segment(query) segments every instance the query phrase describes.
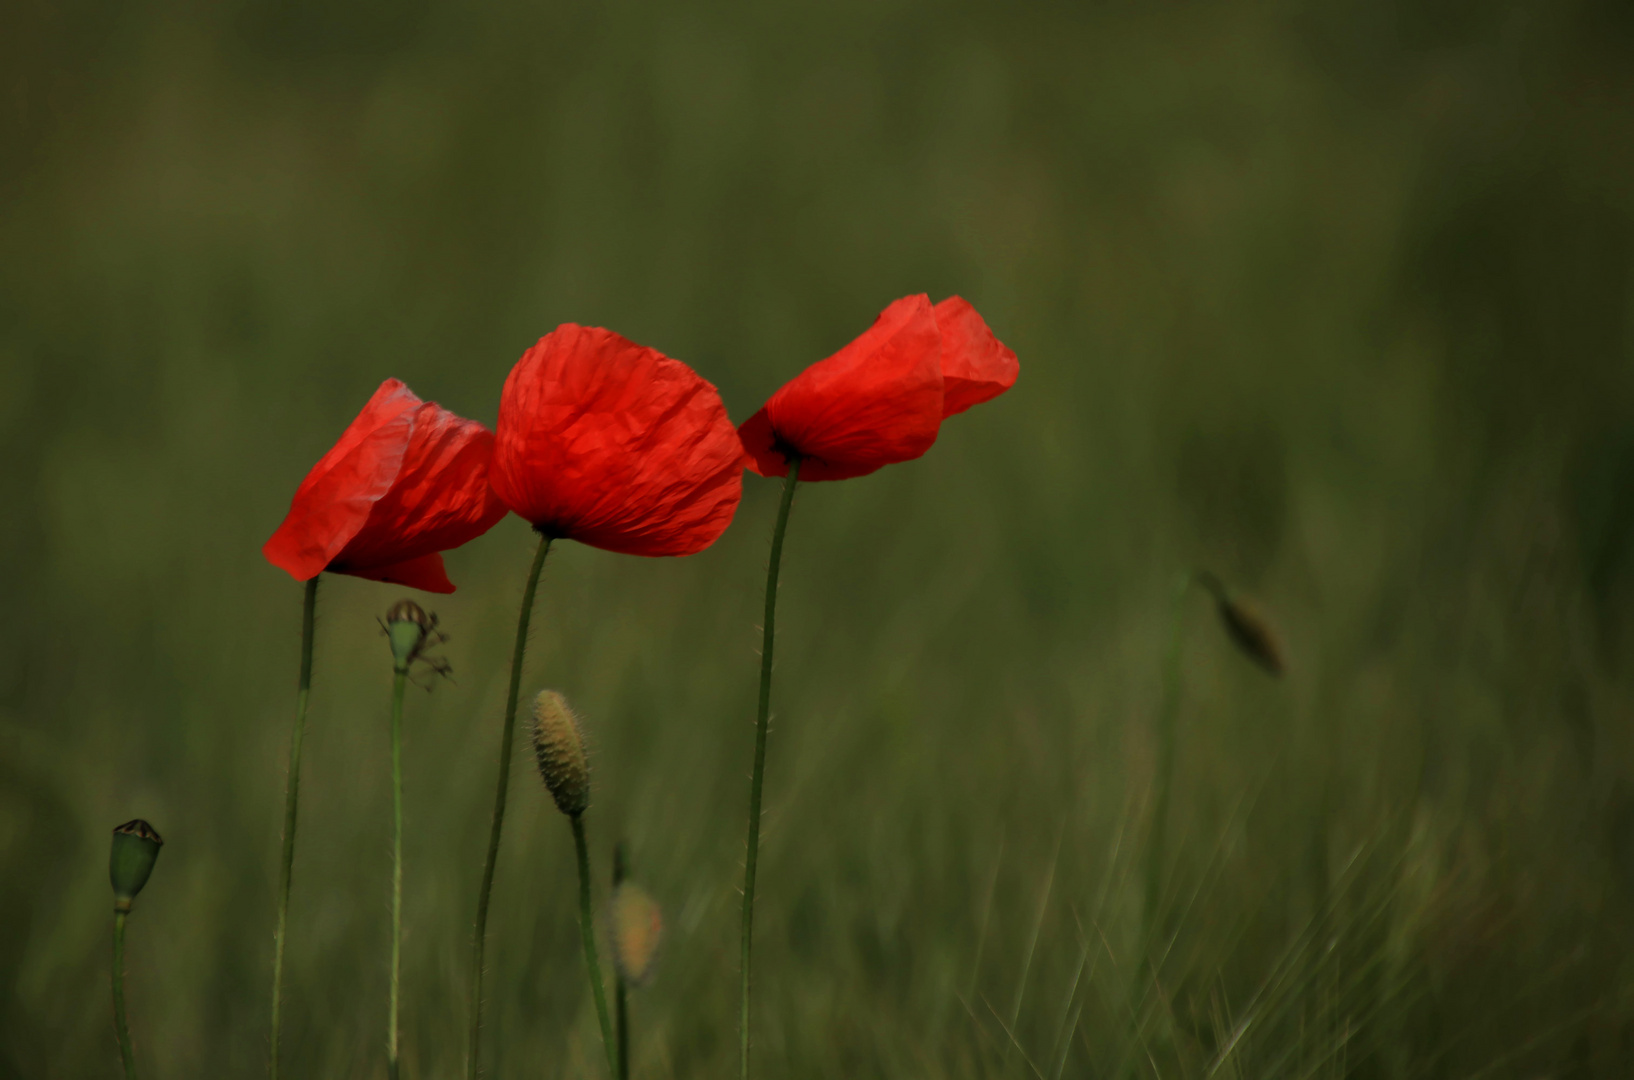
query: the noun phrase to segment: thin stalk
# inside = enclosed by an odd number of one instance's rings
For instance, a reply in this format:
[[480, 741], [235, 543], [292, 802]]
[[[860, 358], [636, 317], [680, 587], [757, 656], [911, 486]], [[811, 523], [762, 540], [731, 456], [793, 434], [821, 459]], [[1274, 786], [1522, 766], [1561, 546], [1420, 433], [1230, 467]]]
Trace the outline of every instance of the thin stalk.
[[769, 720], [775, 625], [776, 599], [782, 549], [800, 467], [800, 459], [792, 456], [782, 494], [773, 534], [766, 587], [759, 695], [750, 800], [741, 929], [740, 1077], [748, 1080], [749, 1072], [751, 1006], [750, 1001], [752, 929], [766, 746]]
[[124, 973], [125, 934], [128, 911], [116, 909], [114, 917], [112, 968], [112, 991], [116, 1030], [126, 1080], [135, 1080], [137, 1074], [128, 1027], [125, 996]]
[[617, 1075], [620, 1080], [628, 1080], [629, 1073], [627, 1001], [626, 985], [622, 977], [615, 973], [615, 1021], [616, 1027]]
[[538, 582], [552, 539], [548, 534], [542, 534], [525, 586], [513, 652], [511, 673], [503, 725], [495, 803], [479, 895], [473, 944], [472, 987], [468, 1040], [468, 1078], [476, 1080], [480, 1073], [480, 1038], [485, 937], [490, 900], [502, 830], [514, 738], [514, 731], [521, 676], [530, 620]]
[[[615, 1019], [618, 1080], [629, 1080], [629, 1051], [627, 1001], [627, 988], [622, 969], [615, 958], [614, 968], [615, 996], [614, 1009]], [[615, 847], [612, 882], [615, 892], [624, 879], [627, 870], [624, 845], [620, 844]]]
[[582, 814], [570, 817], [577, 853], [579, 881], [580, 918], [583, 948], [591, 987], [605, 1049], [610, 1075], [618, 1075], [618, 1062], [613, 1031], [609, 1016], [595, 942], [591, 897], [590, 867], [583, 818]]
[[391, 1080], [397, 1080], [399, 1068], [399, 1028], [402, 916], [402, 849], [403, 827], [402, 774], [402, 715], [407, 672], [406, 667], [394, 673], [391, 725], [393, 828], [392, 932], [388, 1032], [388, 1075]]
[[300, 761], [310, 695], [316, 599], [319, 577], [315, 576], [305, 583], [302, 622], [302, 634], [296, 715], [290, 746], [275, 929], [269, 1073], [271, 1080], [278, 1080], [279, 1060], [283, 965], [297, 821]]
[[1158, 935], [1157, 919], [1166, 849], [1176, 751], [1181, 669], [1181, 645], [1185, 602], [1192, 580], [1189, 575], [1180, 577], [1174, 585], [1168, 639], [1163, 667], [1161, 701], [1157, 729], [1157, 758], [1153, 786], [1153, 809], [1146, 868], [1144, 898], [1144, 929], [1148, 958]]

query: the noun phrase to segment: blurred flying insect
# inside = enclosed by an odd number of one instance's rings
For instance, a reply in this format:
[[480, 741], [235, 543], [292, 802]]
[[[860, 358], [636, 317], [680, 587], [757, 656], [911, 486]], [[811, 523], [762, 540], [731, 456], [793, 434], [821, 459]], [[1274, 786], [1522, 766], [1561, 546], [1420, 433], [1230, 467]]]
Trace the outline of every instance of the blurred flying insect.
[[1280, 636], [1264, 611], [1251, 600], [1227, 588], [1217, 576], [1206, 570], [1197, 572], [1194, 580], [1214, 598], [1218, 614], [1228, 635], [1241, 652], [1272, 676], [1280, 677], [1286, 669], [1285, 655]]
[[453, 682], [452, 667], [446, 658], [427, 655], [427, 650], [451, 640], [440, 628], [436, 613], [428, 613], [412, 600], [404, 599], [394, 604], [383, 619], [376, 619], [391, 643], [397, 669], [409, 675], [410, 681], [428, 692], [432, 687], [431, 682], [423, 683], [413, 678], [413, 665], [419, 663], [434, 676], [441, 676]]

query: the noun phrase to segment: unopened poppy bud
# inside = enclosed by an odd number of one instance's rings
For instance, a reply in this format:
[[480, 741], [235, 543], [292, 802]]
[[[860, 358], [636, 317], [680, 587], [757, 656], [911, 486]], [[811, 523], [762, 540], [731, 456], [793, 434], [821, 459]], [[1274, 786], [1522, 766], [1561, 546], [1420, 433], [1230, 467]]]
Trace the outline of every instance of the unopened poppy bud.
[[1229, 636], [1242, 652], [1273, 676], [1281, 676], [1285, 669], [1285, 660], [1280, 638], [1270, 620], [1258, 606], [1251, 601], [1227, 589], [1219, 579], [1210, 573], [1204, 572], [1197, 579], [1213, 595], [1219, 616]]
[[385, 620], [387, 633], [390, 640], [396, 671], [406, 671], [424, 643], [430, 627], [430, 619], [422, 608], [412, 600], [404, 599], [394, 604], [387, 614]]
[[616, 887], [609, 904], [609, 927], [615, 963], [623, 982], [634, 985], [644, 984], [652, 973], [662, 934], [662, 914], [658, 903], [638, 886], [626, 881]]
[[558, 692], [546, 689], [537, 695], [533, 709], [532, 738], [538, 766], [545, 784], [561, 812], [571, 817], [577, 817], [587, 809], [589, 798], [588, 765], [578, 719], [564, 697]]
[[109, 869], [111, 885], [115, 893], [117, 911], [129, 911], [132, 901], [145, 885], [152, 871], [163, 843], [162, 838], [150, 824], [140, 819], [134, 819], [115, 828], [113, 832]]

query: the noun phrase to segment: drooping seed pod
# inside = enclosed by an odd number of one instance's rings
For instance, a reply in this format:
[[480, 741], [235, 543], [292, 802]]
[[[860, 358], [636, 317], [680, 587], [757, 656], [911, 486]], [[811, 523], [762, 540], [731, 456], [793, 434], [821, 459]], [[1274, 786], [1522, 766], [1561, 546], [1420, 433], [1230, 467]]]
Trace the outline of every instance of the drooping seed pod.
[[608, 924], [614, 959], [620, 976], [626, 984], [641, 985], [649, 979], [655, 967], [655, 962], [661, 940], [663, 924], [661, 909], [655, 900], [641, 888], [627, 880], [615, 888], [609, 903]]
[[163, 840], [155, 829], [145, 820], [134, 819], [113, 829], [109, 868], [111, 884], [115, 894], [117, 911], [129, 911], [133, 900], [146, 884], [163, 844]]
[[392, 606], [384, 619], [393, 654], [395, 670], [407, 671], [411, 662], [417, 658], [433, 625], [433, 620], [414, 600], [402, 599]]
[[1242, 652], [1271, 675], [1280, 677], [1285, 671], [1285, 657], [1280, 638], [1269, 618], [1260, 607], [1251, 600], [1228, 589], [1215, 575], [1204, 571], [1197, 575], [1198, 582], [1211, 593], [1215, 601], [1218, 614], [1229, 637]]
[[539, 771], [558, 808], [569, 817], [577, 817], [587, 809], [589, 800], [589, 770], [578, 718], [563, 696], [554, 690], [543, 690], [536, 697], [533, 709], [532, 739]]

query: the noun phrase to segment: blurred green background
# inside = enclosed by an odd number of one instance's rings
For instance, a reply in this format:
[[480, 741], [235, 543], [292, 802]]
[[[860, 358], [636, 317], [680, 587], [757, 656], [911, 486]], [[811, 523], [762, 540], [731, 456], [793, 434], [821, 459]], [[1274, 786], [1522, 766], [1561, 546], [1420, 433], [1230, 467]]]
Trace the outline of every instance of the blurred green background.
[[[0, 15], [0, 744], [0, 1078], [116, 1074], [107, 985], [109, 828], [140, 814], [168, 840], [132, 923], [130, 981], [138, 1062], [153, 1077], [257, 1077], [265, 1069], [273, 894], [302, 590], [259, 556], [298, 482], [384, 377], [490, 424], [508, 366], [559, 321], [601, 324], [687, 361], [718, 385], [736, 420], [908, 292], [969, 297], [1023, 363], [1013, 392], [952, 421], [922, 461], [800, 493], [786, 553], [758, 927], [758, 1074], [767, 1077], [1630, 1077], [1634, 1063], [1634, 14], [1615, 0], [770, 5], [14, 1]], [[696, 558], [646, 561], [563, 544], [545, 572], [525, 686], [561, 688], [586, 717], [595, 770], [590, 835], [603, 870], [619, 837], [669, 918], [659, 977], [632, 1000], [638, 1077], [726, 1076], [736, 1065], [736, 928], [763, 573], [776, 486], [751, 475], [734, 528]], [[402, 590], [333, 577], [323, 587], [289, 958], [285, 1058], [290, 1076], [383, 1077], [389, 879], [388, 652], [374, 621]], [[411, 698], [407, 719], [406, 1076], [453, 1077], [462, 1063], [468, 951], [513, 623], [532, 538], [516, 518], [447, 558], [458, 594], [436, 599], [457, 681]], [[601, 1076], [578, 951], [569, 831], [519, 755], [491, 928], [487, 1057], [496, 1076]], [[1173, 942], [1153, 972], [1139, 963], [1141, 867], [1172, 580], [1206, 566], [1259, 598], [1286, 638], [1290, 674], [1274, 682], [1234, 652], [1202, 596], [1185, 606], [1175, 821], [1163, 903]]]

